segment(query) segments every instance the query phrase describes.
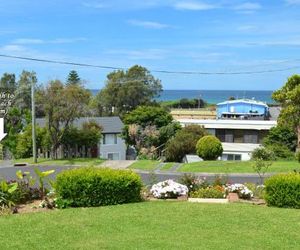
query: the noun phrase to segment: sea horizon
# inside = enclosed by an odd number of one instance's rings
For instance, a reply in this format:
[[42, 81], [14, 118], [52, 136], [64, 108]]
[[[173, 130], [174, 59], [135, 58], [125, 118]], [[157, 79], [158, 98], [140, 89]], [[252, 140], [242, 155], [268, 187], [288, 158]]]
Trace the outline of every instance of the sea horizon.
[[[207, 103], [214, 104], [227, 100], [231, 97], [238, 99], [252, 99], [263, 102], [272, 104], [274, 102], [271, 97], [273, 90], [198, 90], [196, 89], [192, 90], [180, 89], [182, 90], [172, 89], [164, 89], [159, 96], [155, 98], [158, 101], [170, 101], [179, 100], [184, 98], [191, 99], [196, 99], [200, 98], [207, 102]], [[90, 89], [93, 95], [94, 95], [100, 91], [100, 89]]]

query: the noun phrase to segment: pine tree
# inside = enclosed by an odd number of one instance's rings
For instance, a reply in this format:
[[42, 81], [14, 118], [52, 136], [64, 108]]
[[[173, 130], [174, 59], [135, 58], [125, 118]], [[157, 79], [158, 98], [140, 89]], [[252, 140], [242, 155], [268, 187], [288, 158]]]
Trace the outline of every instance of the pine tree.
[[69, 74], [67, 79], [67, 83], [68, 85], [73, 84], [80, 84], [81, 82], [81, 80], [77, 72], [78, 71], [72, 70], [71, 70]]

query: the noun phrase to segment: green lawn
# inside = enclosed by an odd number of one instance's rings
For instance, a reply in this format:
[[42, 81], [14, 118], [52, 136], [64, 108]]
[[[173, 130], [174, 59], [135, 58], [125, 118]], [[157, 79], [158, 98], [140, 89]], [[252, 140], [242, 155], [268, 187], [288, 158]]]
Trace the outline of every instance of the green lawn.
[[128, 168], [134, 169], [145, 170], [155, 170], [158, 166], [160, 163], [159, 161], [151, 160], [139, 160], [135, 162]]
[[0, 217], [0, 237], [2, 250], [11, 249], [150, 249], [289, 249], [299, 249], [300, 241], [300, 217], [299, 210], [273, 208], [243, 204], [196, 204], [184, 202], [174, 202], [163, 201], [159, 202], [150, 202], [94, 208], [81, 208], [61, 210], [51, 212], [4, 216]]
[[[186, 164], [183, 164], [178, 171], [183, 172], [195, 172], [218, 173], [255, 173], [252, 167], [253, 162], [249, 161], [204, 161], [200, 162]], [[267, 172], [287, 172], [292, 171], [296, 169], [300, 170], [300, 164], [296, 161], [276, 161], [270, 166]]]
[[[95, 158], [83, 158], [65, 159], [53, 160], [49, 159], [39, 158], [38, 161], [38, 165], [73, 165], [88, 166], [92, 165], [95, 166], [99, 165], [105, 161], [103, 159]], [[14, 160], [14, 163], [24, 163], [33, 164], [33, 158], [28, 158], [26, 159], [22, 159]]]
[[164, 166], [159, 170], [166, 171], [167, 171], [171, 169], [176, 163], [174, 162], [168, 162], [164, 164]]

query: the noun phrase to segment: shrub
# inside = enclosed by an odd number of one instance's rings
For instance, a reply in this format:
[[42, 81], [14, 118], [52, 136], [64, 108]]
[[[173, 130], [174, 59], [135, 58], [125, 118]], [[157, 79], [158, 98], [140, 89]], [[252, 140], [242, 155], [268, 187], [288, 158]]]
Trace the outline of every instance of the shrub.
[[203, 178], [202, 180], [200, 177], [197, 177], [193, 174], [184, 174], [180, 179], [180, 183], [188, 187], [189, 191], [189, 193], [197, 190], [201, 188], [205, 188], [209, 186], [208, 182]]
[[266, 146], [266, 148], [273, 152], [273, 157], [277, 159], [284, 159], [291, 160], [295, 159], [294, 151], [293, 153], [287, 146], [282, 144], [274, 143], [274, 144]]
[[211, 135], [207, 135], [207, 136], [202, 137], [197, 143], [196, 147], [197, 153], [202, 159], [207, 160], [215, 160], [220, 156], [222, 155], [223, 150], [222, 145], [220, 141], [217, 137]]
[[201, 188], [193, 192], [192, 191], [190, 196], [193, 198], [225, 198], [225, 191], [223, 187], [219, 186], [215, 186], [213, 187]]
[[295, 156], [298, 162], [300, 163], [300, 151], [296, 153]]
[[265, 191], [266, 189], [265, 200], [269, 206], [285, 207], [294, 208], [300, 208], [300, 174], [296, 173], [291, 173], [287, 174], [281, 174], [275, 175], [271, 177], [265, 181]]
[[98, 168], [90, 167], [88, 168], [81, 168], [63, 171], [57, 175], [56, 183], [55, 186], [58, 197], [58, 202], [62, 207], [66, 204], [75, 207], [83, 207], [96, 206], [120, 204], [125, 203], [136, 202], [141, 200], [141, 196], [140, 194], [142, 186], [141, 178], [136, 173], [125, 170], [100, 169]]
[[275, 157], [273, 152], [270, 150], [264, 147], [259, 147], [254, 150], [253, 151], [251, 155], [251, 159], [254, 160], [258, 160], [269, 161], [274, 160]]
[[203, 127], [198, 125], [191, 125], [184, 127], [182, 130], [178, 131], [174, 137], [168, 141], [165, 152], [166, 160], [171, 162], [173, 161], [177, 162], [181, 162], [183, 158], [186, 154], [192, 154], [196, 153], [196, 145], [198, 140], [202, 137], [207, 134], [207, 133]]
[[188, 190], [187, 186], [180, 184], [172, 180], [165, 180], [167, 181], [160, 182], [156, 184], [153, 185], [150, 191], [156, 199], [157, 198], [163, 198], [161, 199], [170, 198], [178, 198], [176, 197], [187, 195], [188, 191]]

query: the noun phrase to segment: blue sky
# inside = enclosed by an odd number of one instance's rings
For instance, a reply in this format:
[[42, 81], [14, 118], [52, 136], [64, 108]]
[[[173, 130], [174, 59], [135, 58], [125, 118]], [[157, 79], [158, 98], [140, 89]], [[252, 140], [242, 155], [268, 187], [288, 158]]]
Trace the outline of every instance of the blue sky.
[[[287, 77], [300, 71], [300, 14], [300, 0], [245, 1], [231, 0], [200, 1], [168, 0], [102, 0], [53, 0], [49, 1], [25, 0], [0, 0], [0, 54], [33, 57], [54, 60], [61, 60], [128, 68], [136, 63], [153, 70], [231, 72], [281, 69], [299, 66], [299, 68], [281, 72], [252, 75], [178, 75], [152, 73], [161, 80], [165, 89], [221, 89], [270, 90], [278, 88], [286, 81]], [[18, 74], [24, 69], [36, 71], [40, 83], [45, 83], [52, 79], [58, 78], [64, 80], [71, 69], [77, 70], [81, 78], [85, 79], [87, 88], [99, 88], [103, 87], [108, 70], [57, 65], [0, 58], [0, 73], [11, 72]]]

